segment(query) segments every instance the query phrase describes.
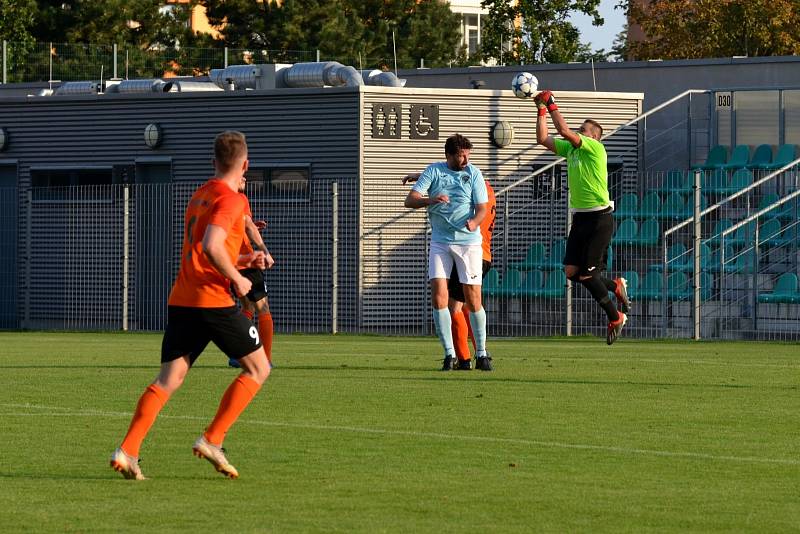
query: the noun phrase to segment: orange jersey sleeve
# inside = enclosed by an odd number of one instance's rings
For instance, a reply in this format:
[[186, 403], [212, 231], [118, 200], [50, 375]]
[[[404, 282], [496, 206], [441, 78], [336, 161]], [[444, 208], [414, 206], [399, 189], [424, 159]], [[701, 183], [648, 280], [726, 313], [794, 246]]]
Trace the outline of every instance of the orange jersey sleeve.
[[214, 268], [202, 250], [202, 242], [208, 226], [212, 224], [220, 227], [226, 231], [225, 250], [235, 266], [244, 236], [245, 203], [241, 196], [219, 180], [210, 180], [195, 192], [188, 204], [185, 214], [184, 239], [178, 276], [174, 284], [168, 301], [168, 305], [205, 308], [226, 307], [233, 306], [234, 302], [230, 293], [230, 281]]
[[488, 197], [487, 213], [480, 226], [482, 238], [483, 260], [491, 262], [492, 258], [491, 249], [491, 242], [496, 216], [496, 199], [495, 194], [490, 184], [486, 181], [486, 186]]
[[[255, 251], [245, 231], [245, 235], [239, 253], [241, 255], [251, 254]], [[252, 214], [248, 199], [244, 193], [240, 193], [245, 203], [245, 216], [252, 218]]]

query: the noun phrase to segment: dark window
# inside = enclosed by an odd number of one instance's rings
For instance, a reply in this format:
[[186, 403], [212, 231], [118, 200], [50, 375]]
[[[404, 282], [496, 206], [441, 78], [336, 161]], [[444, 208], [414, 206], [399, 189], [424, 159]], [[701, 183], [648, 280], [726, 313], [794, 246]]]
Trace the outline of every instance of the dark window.
[[77, 186], [100, 185], [110, 185], [112, 182], [112, 168], [101, 168], [99, 169], [35, 169], [31, 170], [31, 183], [32, 187], [56, 187]]
[[309, 182], [310, 168], [307, 164], [296, 166], [264, 167], [250, 168], [246, 174], [247, 182], [247, 193], [250, 198], [277, 202], [286, 201], [305, 201], [310, 200], [310, 186]]

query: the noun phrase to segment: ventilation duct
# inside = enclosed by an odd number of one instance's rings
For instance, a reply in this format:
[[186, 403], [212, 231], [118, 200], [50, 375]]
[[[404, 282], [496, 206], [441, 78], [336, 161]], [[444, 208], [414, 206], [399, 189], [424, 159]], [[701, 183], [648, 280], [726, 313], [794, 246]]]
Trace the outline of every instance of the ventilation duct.
[[366, 85], [392, 87], [405, 87], [406, 79], [399, 79], [394, 73], [381, 71], [381, 70], [374, 69], [372, 70], [362, 70], [361, 75]]
[[98, 83], [89, 81], [75, 81], [73, 82], [66, 82], [59, 87], [55, 92], [56, 95], [75, 95], [98, 94], [101, 86]]
[[113, 92], [118, 92], [122, 94], [133, 94], [152, 93], [169, 92], [171, 86], [159, 79], [144, 79], [140, 80], [124, 80], [117, 85], [118, 89]]
[[218, 87], [225, 89], [232, 89], [229, 87], [231, 83], [234, 89], [257, 89], [259, 84], [258, 79], [263, 75], [260, 67], [249, 65], [237, 65], [235, 66], [230, 66], [224, 69], [211, 69], [209, 76], [212, 82]]
[[222, 91], [224, 90], [215, 84], [210, 82], [204, 82], [185, 80], [180, 80], [178, 81], [170, 81], [165, 83], [164, 88], [164, 92], [195, 92], [218, 91]]
[[283, 71], [283, 82], [288, 87], [302, 88], [303, 87], [346, 86], [352, 87], [364, 85], [364, 80], [357, 70], [350, 66], [343, 66], [339, 62], [329, 62], [307, 63], [298, 63]]

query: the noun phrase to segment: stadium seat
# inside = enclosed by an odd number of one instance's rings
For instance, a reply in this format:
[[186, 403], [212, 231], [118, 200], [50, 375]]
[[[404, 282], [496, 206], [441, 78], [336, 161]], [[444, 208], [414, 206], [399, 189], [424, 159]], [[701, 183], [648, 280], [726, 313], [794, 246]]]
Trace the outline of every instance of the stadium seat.
[[659, 194], [655, 192], [647, 193], [642, 200], [637, 216], [639, 218], [644, 218], [659, 217], [662, 209], [662, 203]]
[[730, 158], [726, 164], [722, 166], [722, 168], [732, 170], [737, 169], [741, 169], [747, 166], [750, 160], [750, 149], [748, 145], [737, 145], [733, 150]]
[[724, 169], [718, 168], [719, 169], [706, 170], [702, 178], [702, 190], [707, 193], [720, 193], [728, 186], [728, 177], [727, 173]]
[[[681, 243], [676, 243], [669, 247], [667, 254], [667, 271], [678, 271], [683, 269], [678, 268], [687, 263], [687, 258], [692, 258], [687, 255], [687, 251], [686, 246]], [[650, 264], [649, 270], [658, 271], [662, 271], [664, 267], [663, 263]]]
[[[726, 218], [717, 220], [710, 234], [710, 235], [706, 241], [712, 243], [719, 243], [721, 240], [721, 236], [722, 232], [733, 226], [733, 222], [729, 219]], [[727, 242], [730, 236], [727, 236], [726, 241]]]
[[751, 170], [740, 168], [734, 172], [727, 184], [727, 185], [717, 190], [718, 193], [729, 195], [740, 191], [753, 184], [754, 178]]
[[619, 202], [615, 203], [614, 216], [618, 218], [636, 216], [639, 211], [639, 196], [633, 193], [626, 193], [621, 198]]
[[654, 301], [658, 301], [662, 300], [662, 273], [655, 271], [648, 271], [645, 275], [643, 280], [637, 292], [637, 300]]
[[734, 231], [732, 235], [728, 234], [725, 239], [725, 243], [737, 246], [752, 246], [754, 243], [754, 233], [755, 227], [753, 222], [742, 225]]
[[747, 248], [739, 250], [738, 251], [734, 248], [726, 246], [725, 262], [724, 267], [724, 273], [752, 273], [755, 254], [753, 248]]
[[769, 170], [775, 170], [785, 166], [797, 158], [796, 153], [796, 145], [792, 144], [784, 144], [779, 147], [774, 159], [772, 163], [764, 166], [763, 168]]
[[627, 271], [622, 274], [622, 277], [626, 279], [627, 285], [627, 290], [628, 296], [632, 299], [636, 299], [639, 287], [639, 276], [638, 272], [634, 271]]
[[635, 244], [648, 246], [653, 245], [657, 245], [660, 237], [660, 229], [658, 221], [655, 219], [648, 219], [640, 226], [639, 231], [635, 239]]
[[519, 292], [520, 296], [537, 296], [539, 291], [542, 289], [544, 282], [544, 273], [539, 270], [531, 270], [526, 273], [525, 278], [520, 288]]
[[566, 279], [565, 272], [561, 269], [548, 272], [543, 286], [537, 296], [548, 298], [560, 298], [565, 295]]
[[523, 270], [528, 270], [541, 267], [546, 262], [546, 256], [545, 245], [542, 243], [532, 243], [527, 250], [526, 258], [521, 262], [516, 264], [512, 264], [513, 267]]
[[685, 214], [686, 204], [684, 196], [677, 192], [672, 192], [666, 198], [661, 209], [660, 217], [664, 219], [681, 219], [685, 218]]
[[519, 296], [522, 283], [522, 276], [519, 270], [512, 268], [508, 268], [499, 289], [499, 295], [502, 296], [514, 297]]
[[758, 295], [758, 301], [764, 303], [800, 303], [800, 289], [798, 286], [798, 276], [794, 273], [783, 273], [779, 278], [772, 292], [765, 293]]
[[693, 174], [682, 170], [669, 170], [666, 174], [664, 179], [656, 191], [663, 193], [676, 192], [684, 192], [690, 190], [692, 186], [691, 181]]
[[772, 146], [768, 144], [761, 144], [756, 149], [752, 159], [746, 168], [753, 169], [764, 169], [772, 163]]
[[782, 233], [781, 222], [776, 218], [771, 218], [762, 223], [759, 228], [759, 239], [760, 243], [769, 247], [781, 246], [790, 243], [781, 235]]
[[635, 239], [638, 232], [638, 225], [632, 217], [627, 219], [623, 220], [617, 228], [612, 240], [613, 243], [622, 244], [632, 244], [632, 241]]
[[482, 292], [484, 296], [494, 297], [499, 295], [500, 284], [500, 280], [499, 273], [496, 269], [492, 268], [487, 273], [482, 283]]
[[[765, 217], [777, 217], [778, 219], [787, 221], [795, 219], [794, 212], [794, 207], [791, 201], [775, 207], [775, 208], [764, 214]], [[761, 197], [761, 201], [759, 203], [758, 210], [766, 208], [779, 200], [779, 196], [774, 193], [770, 193]]]
[[541, 267], [545, 269], [558, 269], [562, 268], [566, 249], [566, 239], [559, 239], [552, 243], [549, 253], [545, 262]]
[[691, 167], [694, 169], [714, 169], [719, 168], [726, 164], [728, 153], [728, 147], [723, 145], [717, 145], [712, 147], [707, 156], [706, 161], [702, 164]]

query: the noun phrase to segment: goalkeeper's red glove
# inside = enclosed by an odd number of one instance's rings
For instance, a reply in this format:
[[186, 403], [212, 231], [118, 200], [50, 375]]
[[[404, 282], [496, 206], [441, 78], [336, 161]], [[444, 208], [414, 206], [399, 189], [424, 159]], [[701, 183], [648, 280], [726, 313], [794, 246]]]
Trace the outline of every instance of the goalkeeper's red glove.
[[549, 91], [545, 91], [541, 93], [542, 97], [541, 99], [546, 106], [547, 111], [551, 112], [557, 110], [558, 108], [553, 97], [552, 93]]

